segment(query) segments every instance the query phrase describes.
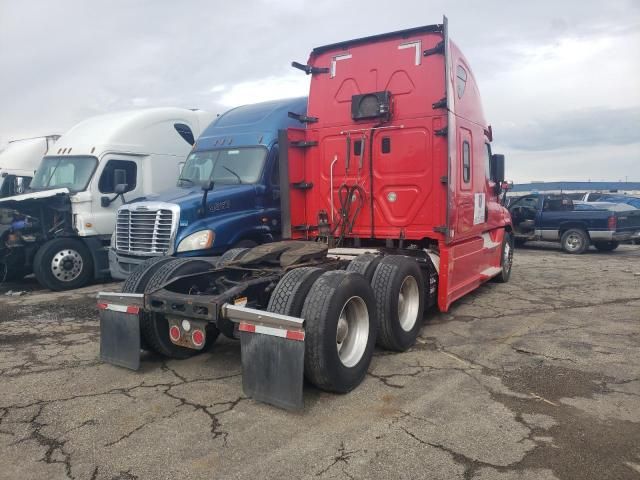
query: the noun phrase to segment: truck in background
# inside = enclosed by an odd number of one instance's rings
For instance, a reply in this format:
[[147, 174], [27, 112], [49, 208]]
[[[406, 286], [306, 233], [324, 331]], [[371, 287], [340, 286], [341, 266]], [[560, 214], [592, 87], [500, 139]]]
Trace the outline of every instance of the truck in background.
[[144, 200], [127, 203], [118, 209], [116, 226], [109, 251], [111, 277], [124, 280], [142, 262], [159, 256], [168, 255], [179, 257], [219, 255], [232, 248], [251, 247], [280, 238], [280, 195], [278, 161], [279, 154], [278, 131], [298, 123], [295, 117], [306, 115], [307, 97], [259, 103], [235, 108], [218, 117], [199, 137], [180, 174], [175, 188], [155, 195], [147, 195]]
[[171, 186], [196, 138], [214, 116], [204, 111], [175, 108], [153, 108], [114, 113], [93, 117], [78, 124], [56, 141], [55, 149], [43, 157], [27, 193], [0, 200], [0, 209], [5, 209], [7, 227], [0, 239], [0, 280], [15, 280], [33, 272], [42, 285], [52, 290], [64, 290], [80, 287], [95, 279], [109, 277], [108, 246], [114, 229], [116, 210], [123, 202], [164, 190]]
[[579, 199], [586, 202], [605, 202], [626, 204], [638, 209], [640, 209], [640, 197], [630, 195], [615, 193], [597, 193], [592, 192], [586, 193]]
[[61, 135], [49, 135], [10, 141], [6, 148], [0, 152], [0, 198], [3, 198], [23, 193], [27, 190], [38, 166], [43, 158], [49, 151]]
[[101, 360], [130, 368], [139, 369], [141, 346], [168, 357], [186, 358], [208, 349], [220, 332], [240, 339], [244, 392], [252, 398], [285, 408], [302, 408], [303, 377], [322, 390], [346, 393], [361, 383], [371, 362], [375, 343], [388, 350], [405, 351], [414, 344], [422, 326], [423, 313], [434, 304], [446, 312], [451, 303], [491, 279], [506, 283], [511, 273], [513, 253], [510, 215], [498, 199], [503, 194], [504, 156], [491, 153], [492, 132], [483, 115], [478, 88], [465, 57], [449, 39], [446, 18], [443, 23], [348, 41], [314, 49], [307, 64], [292, 64], [312, 76], [307, 115], [298, 119], [307, 127], [283, 130], [279, 136], [282, 227], [283, 241], [228, 252], [216, 262], [200, 258], [162, 258], [144, 265], [128, 278], [121, 293], [101, 292], [98, 297], [101, 326]]
[[559, 242], [564, 251], [571, 254], [581, 254], [588, 250], [590, 245], [601, 251], [613, 251], [623, 242], [636, 239], [640, 233], [640, 211], [631, 206], [621, 204], [617, 209], [615, 204], [605, 202], [595, 209], [576, 208], [572, 199], [567, 194], [530, 194], [513, 201], [508, 207], [512, 217], [516, 245], [522, 245], [528, 241], [538, 240]]

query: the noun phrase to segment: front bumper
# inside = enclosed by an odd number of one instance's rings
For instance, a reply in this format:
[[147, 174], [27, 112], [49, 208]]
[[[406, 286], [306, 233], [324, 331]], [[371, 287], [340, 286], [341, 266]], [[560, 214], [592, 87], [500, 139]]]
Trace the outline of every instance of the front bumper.
[[112, 278], [118, 280], [126, 280], [133, 271], [142, 263], [148, 259], [157, 256], [162, 256], [162, 254], [139, 257], [127, 255], [120, 255], [112, 248], [110, 248], [108, 253], [109, 261], [109, 269]]

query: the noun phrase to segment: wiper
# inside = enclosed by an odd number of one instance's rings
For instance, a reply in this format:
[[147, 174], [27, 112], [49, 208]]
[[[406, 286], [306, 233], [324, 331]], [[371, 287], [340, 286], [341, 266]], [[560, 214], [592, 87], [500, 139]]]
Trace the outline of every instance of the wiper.
[[231, 169], [226, 166], [223, 166], [223, 168], [232, 174], [237, 177], [239, 185], [243, 183], [241, 177], [235, 172]]
[[181, 181], [185, 182], [189, 182], [190, 184], [195, 185], [195, 181], [192, 180], [188, 178], [182, 178], [182, 177], [178, 179], [179, 183]]
[[61, 162], [59, 159], [52, 171], [47, 181], [43, 186], [46, 188], [46, 187], [50, 187], [50, 183], [52, 178]]

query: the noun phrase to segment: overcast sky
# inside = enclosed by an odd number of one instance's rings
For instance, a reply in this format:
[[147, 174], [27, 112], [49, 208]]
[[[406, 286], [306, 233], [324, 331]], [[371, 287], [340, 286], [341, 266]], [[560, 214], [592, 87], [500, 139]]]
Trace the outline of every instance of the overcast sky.
[[62, 133], [86, 117], [111, 111], [149, 106], [197, 107], [220, 113], [232, 106], [307, 93], [308, 77], [289, 66], [292, 60], [305, 61], [314, 46], [388, 31], [441, 22], [443, 13], [449, 17], [451, 37], [466, 54], [480, 85], [486, 116], [494, 131], [493, 151], [507, 154], [507, 176], [517, 182], [536, 180], [640, 180], [640, 0], [578, 1], [386, 1], [292, 0], [182, 1], [60, 0], [56, 1], [0, 0], [0, 146], [10, 139], [53, 133]]

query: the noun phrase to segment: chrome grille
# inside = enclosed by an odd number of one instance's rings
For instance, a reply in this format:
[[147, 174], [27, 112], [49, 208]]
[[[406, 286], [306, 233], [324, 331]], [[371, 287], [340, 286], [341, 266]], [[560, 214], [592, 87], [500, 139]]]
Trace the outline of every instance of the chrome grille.
[[117, 251], [133, 254], [165, 254], [171, 249], [177, 221], [178, 212], [170, 208], [156, 208], [132, 204], [131, 209], [123, 207], [118, 210], [116, 225], [115, 246]]

